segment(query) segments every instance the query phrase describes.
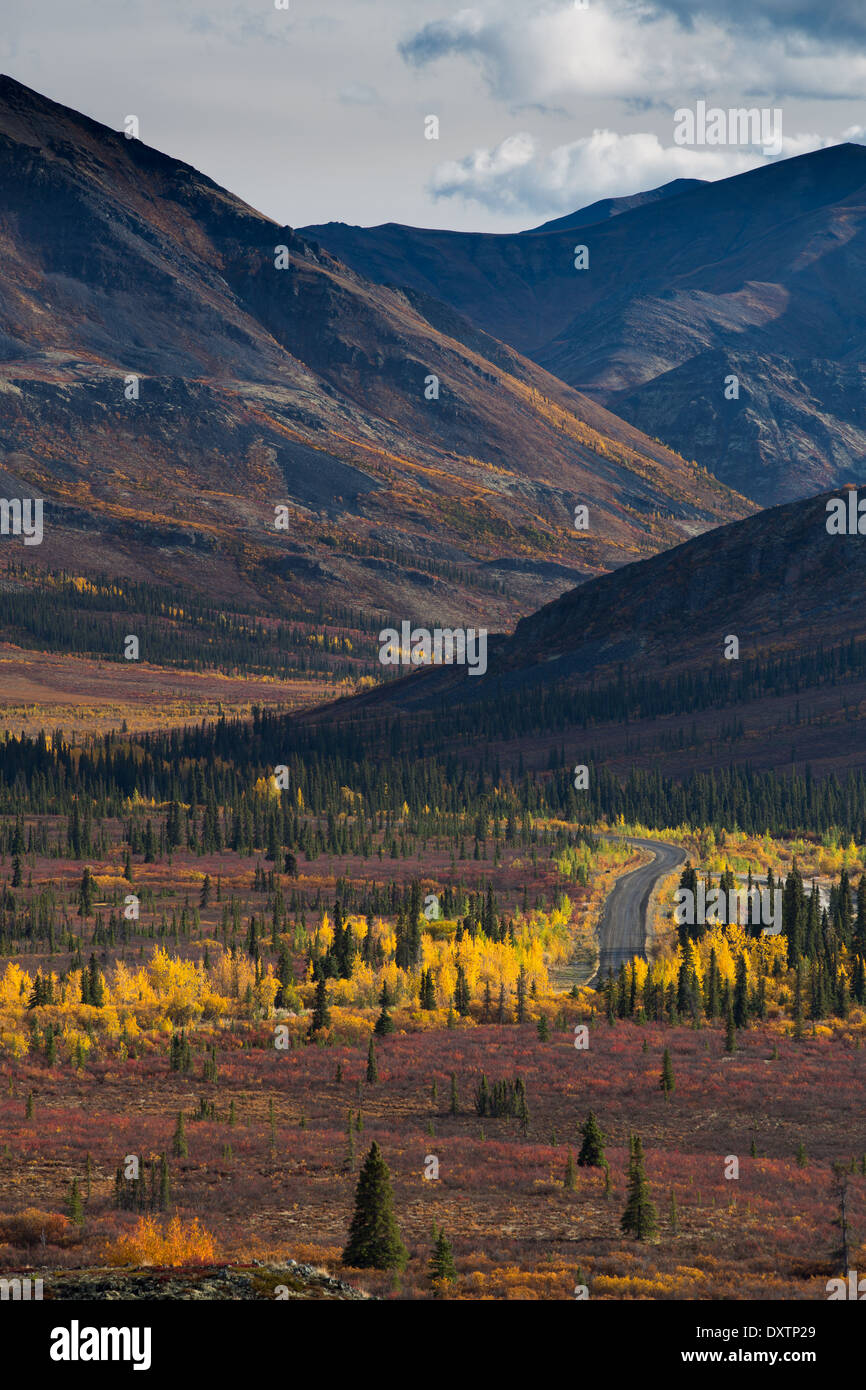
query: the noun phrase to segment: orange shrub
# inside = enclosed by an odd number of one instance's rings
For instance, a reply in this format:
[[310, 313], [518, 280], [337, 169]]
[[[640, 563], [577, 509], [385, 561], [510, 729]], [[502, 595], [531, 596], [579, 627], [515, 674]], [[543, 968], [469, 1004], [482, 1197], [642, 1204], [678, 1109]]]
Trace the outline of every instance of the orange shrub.
[[177, 1267], [192, 1264], [211, 1263], [216, 1257], [217, 1249], [215, 1240], [200, 1224], [197, 1218], [186, 1224], [175, 1214], [163, 1231], [155, 1217], [141, 1217], [133, 1231], [106, 1246], [106, 1261], [113, 1265], [153, 1265]]
[[66, 1246], [80, 1239], [79, 1228], [64, 1214], [43, 1211], [36, 1208], [28, 1208], [19, 1213], [0, 1216], [0, 1241], [19, 1247], [28, 1247], [44, 1243], [51, 1246]]

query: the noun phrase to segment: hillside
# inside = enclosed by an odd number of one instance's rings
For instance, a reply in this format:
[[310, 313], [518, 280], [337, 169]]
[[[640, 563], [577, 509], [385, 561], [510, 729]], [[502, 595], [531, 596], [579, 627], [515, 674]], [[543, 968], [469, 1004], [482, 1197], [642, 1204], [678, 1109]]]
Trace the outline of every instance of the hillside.
[[[582, 577], [594, 575], [750, 510], [752, 505], [467, 322], [439, 301], [373, 284], [290, 227], [279, 227], [192, 168], [3, 78], [0, 83], [0, 246], [5, 268], [0, 297], [0, 485], [7, 496], [44, 496], [47, 542], [39, 548], [5, 540], [2, 558], [40, 568], [180, 586], [244, 611], [301, 615], [352, 609], [365, 621], [385, 611], [505, 625]], [[590, 506], [591, 530], [577, 535], [572, 516], [577, 502]], [[288, 507], [286, 530], [274, 530], [276, 506]], [[439, 379], [439, 399], [426, 398], [425, 383]]]
[[466, 749], [492, 744], [505, 761], [546, 768], [551, 755], [590, 750], [610, 769], [642, 764], [680, 772], [730, 763], [791, 770], [791, 765], [866, 766], [866, 644], [862, 640], [862, 608], [866, 585], [866, 550], [860, 535], [829, 535], [826, 494], [803, 502], [789, 503], [700, 536], [670, 551], [578, 586], [519, 622], [512, 634], [489, 641], [487, 674], [471, 677], [463, 666], [427, 668], [386, 687], [320, 710], [310, 723], [367, 723], [373, 732], [395, 715], [404, 720], [408, 747], [418, 726]]
[[[633, 207], [617, 208], [624, 200], [607, 200], [584, 211], [598, 216], [588, 225], [580, 213], [517, 235], [459, 234], [391, 225], [364, 229], [335, 224], [304, 229], [358, 271], [384, 283], [411, 286], [460, 306], [467, 316], [572, 385], [603, 403], [767, 506], [858, 479], [866, 453], [862, 363], [866, 349], [866, 146], [844, 143], [716, 182], [681, 181], [683, 185], [637, 196]], [[576, 231], [589, 250], [589, 270], [574, 270]], [[739, 375], [739, 399], [725, 399], [725, 377]]]

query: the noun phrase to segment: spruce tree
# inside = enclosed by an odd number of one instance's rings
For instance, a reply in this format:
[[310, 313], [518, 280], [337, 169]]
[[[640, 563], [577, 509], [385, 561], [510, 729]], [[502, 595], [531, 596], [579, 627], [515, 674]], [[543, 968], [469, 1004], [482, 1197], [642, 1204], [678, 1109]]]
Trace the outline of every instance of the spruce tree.
[[372, 1034], [369, 1042], [366, 1072], [366, 1082], [370, 1084], [374, 1083], [378, 1081], [378, 1072], [373, 1038]]
[[438, 1283], [456, 1283], [457, 1273], [453, 1257], [452, 1246], [445, 1236], [444, 1231], [440, 1229], [436, 1235], [435, 1241], [428, 1268], [429, 1277], [434, 1286]]
[[586, 1166], [605, 1167], [604, 1149], [605, 1137], [592, 1111], [590, 1111], [584, 1124], [580, 1127], [583, 1139], [577, 1162], [579, 1166]]
[[329, 1027], [331, 1020], [330, 1011], [327, 1000], [327, 985], [325, 979], [322, 975], [317, 981], [313, 1012], [308, 1034], [311, 1038], [318, 1031]]
[[725, 1011], [726, 1029], [725, 1052], [732, 1053], [736, 1051], [736, 1036], [733, 1006], [730, 990], [726, 990], [726, 1006]]
[[347, 1242], [342, 1255], [343, 1263], [357, 1268], [398, 1269], [403, 1267], [408, 1257], [401, 1240], [393, 1210], [393, 1200], [389, 1170], [374, 1140], [362, 1166], [356, 1189], [354, 1211]]
[[630, 1144], [630, 1154], [627, 1185], [627, 1203], [621, 1219], [621, 1229], [626, 1233], [631, 1233], [639, 1240], [650, 1240], [657, 1232], [657, 1213], [651, 1198], [644, 1168], [644, 1159], [641, 1141], [637, 1134], [632, 1134]]
[[663, 1064], [660, 1082], [660, 1087], [667, 1097], [675, 1088], [675, 1081], [669, 1049], [665, 1046], [663, 1057]]
[[183, 1158], [188, 1157], [188, 1147], [185, 1135], [184, 1121], [182, 1112], [178, 1112], [177, 1125], [172, 1140], [172, 1150], [173, 1156]]
[[374, 1026], [374, 1034], [377, 1036], [384, 1036], [394, 1031], [395, 1027], [393, 1020], [387, 1007], [383, 1006]]
[[70, 1219], [79, 1226], [83, 1225], [84, 1219], [84, 1208], [82, 1199], [80, 1193], [77, 1178], [74, 1178], [71, 1184], [67, 1202], [68, 1211]]

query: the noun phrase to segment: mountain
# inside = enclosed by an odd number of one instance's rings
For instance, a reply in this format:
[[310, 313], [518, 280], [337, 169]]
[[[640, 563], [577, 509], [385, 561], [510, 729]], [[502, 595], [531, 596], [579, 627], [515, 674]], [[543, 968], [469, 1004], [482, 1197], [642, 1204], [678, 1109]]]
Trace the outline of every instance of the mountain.
[[[49, 100], [7, 77], [0, 80], [0, 465], [0, 484], [9, 496], [44, 496], [46, 543], [37, 548], [6, 540], [3, 551], [28, 565], [184, 585], [217, 601], [261, 612], [358, 610], [506, 623], [573, 583], [753, 509], [746, 501], [421, 291], [388, 289], [349, 268], [311, 239], [274, 223], [191, 167]], [[589, 506], [589, 531], [574, 530], [575, 505]], [[288, 529], [274, 529], [278, 505], [288, 507]]]
[[[865, 459], [862, 361], [866, 355], [866, 147], [845, 143], [712, 183], [691, 182], [611, 216], [610, 204], [597, 204], [598, 219], [587, 226], [581, 214], [545, 224], [531, 232], [504, 236], [439, 232], [391, 225], [366, 230], [334, 224], [304, 230], [360, 272], [382, 283], [410, 286], [459, 306], [462, 313], [569, 383], [714, 472], [724, 482], [769, 505], [858, 479]], [[574, 270], [575, 232], [589, 251], [589, 269]], [[738, 398], [725, 398], [726, 377], [738, 376]]]
[[537, 227], [525, 231], [520, 234], [526, 236], [592, 225], [635, 208], [659, 201], [702, 186], [705, 181], [694, 179], [677, 179], [657, 188], [636, 194], [599, 200], [576, 211], [546, 222]]
[[[519, 622], [511, 635], [489, 639], [487, 673], [471, 675], [463, 665], [428, 667], [368, 693], [320, 709], [311, 722], [388, 728], [395, 716], [404, 723], [410, 748], [420, 727], [428, 743], [493, 749], [498, 759], [530, 768], [548, 768], [551, 755], [587, 762], [589, 750], [611, 770], [637, 764], [680, 772], [736, 763], [762, 767], [866, 765], [866, 643], [863, 639], [862, 609], [866, 590], [866, 546], [862, 535], [828, 533], [828, 501], [857, 492], [844, 490], [770, 509], [702, 535], [668, 551], [579, 585]], [[866, 527], [866, 490], [860, 495]]]

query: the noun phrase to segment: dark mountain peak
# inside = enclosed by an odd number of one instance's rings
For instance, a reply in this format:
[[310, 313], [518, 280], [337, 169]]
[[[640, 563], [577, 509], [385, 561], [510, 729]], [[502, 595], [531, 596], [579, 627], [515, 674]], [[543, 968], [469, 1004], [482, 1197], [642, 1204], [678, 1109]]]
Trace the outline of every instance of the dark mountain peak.
[[575, 211], [522, 232], [521, 236], [527, 236], [568, 230], [575, 227], [588, 226], [653, 203], [678, 196], [704, 186], [705, 180], [680, 178], [654, 189], [630, 195], [602, 199]]

